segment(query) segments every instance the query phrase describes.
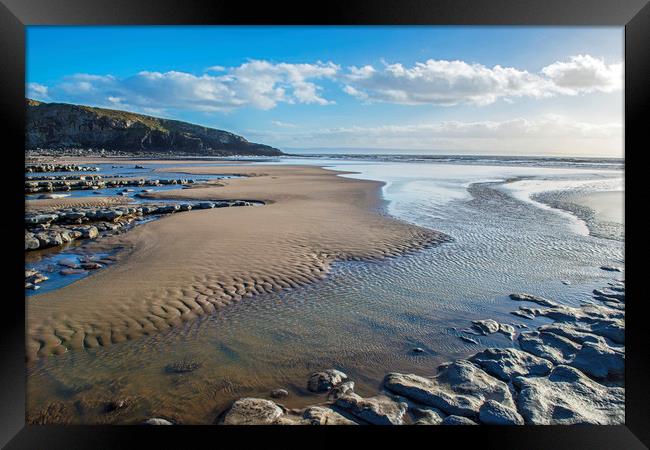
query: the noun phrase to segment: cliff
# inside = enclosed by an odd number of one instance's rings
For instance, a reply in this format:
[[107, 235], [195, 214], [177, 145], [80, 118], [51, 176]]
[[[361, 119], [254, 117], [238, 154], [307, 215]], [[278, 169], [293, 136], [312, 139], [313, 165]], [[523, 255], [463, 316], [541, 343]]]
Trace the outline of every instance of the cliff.
[[113, 151], [136, 152], [164, 152], [219, 156], [242, 155], [276, 156], [284, 154], [279, 150], [266, 145], [249, 142], [244, 137], [228, 132], [175, 120], [171, 120], [123, 111], [78, 105], [57, 103], [47, 103], [26, 99], [26, 149], [69, 149], [78, 148]]

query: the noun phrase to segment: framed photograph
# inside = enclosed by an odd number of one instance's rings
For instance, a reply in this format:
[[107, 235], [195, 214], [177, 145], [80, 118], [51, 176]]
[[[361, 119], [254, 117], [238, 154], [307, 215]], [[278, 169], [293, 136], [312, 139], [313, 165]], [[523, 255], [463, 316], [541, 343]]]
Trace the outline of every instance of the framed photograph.
[[[7, 159], [4, 230], [7, 257], [2, 376], [2, 445], [8, 448], [117, 448], [141, 438], [153, 446], [185, 447], [196, 438], [246, 440], [250, 431], [309, 444], [322, 434], [408, 442], [410, 432], [426, 440], [444, 435], [457, 444], [507, 448], [646, 448], [650, 445], [647, 334], [640, 264], [625, 264], [639, 249], [626, 247], [626, 193], [645, 192], [642, 173], [650, 74], [648, 1], [329, 1], [318, 14], [284, 5], [196, 1], [4, 1], [0, 8], [3, 139]], [[627, 314], [626, 289], [630, 288], [632, 313]]]

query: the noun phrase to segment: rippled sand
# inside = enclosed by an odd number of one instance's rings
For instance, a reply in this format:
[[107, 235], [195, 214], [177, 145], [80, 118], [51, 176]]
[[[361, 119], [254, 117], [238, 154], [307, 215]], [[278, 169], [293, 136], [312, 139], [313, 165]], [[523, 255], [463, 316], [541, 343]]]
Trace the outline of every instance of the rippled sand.
[[[424, 247], [445, 239], [442, 234], [394, 219], [379, 213], [379, 182], [341, 178], [334, 172], [315, 167], [293, 166], [247, 166], [228, 166], [229, 173], [251, 176], [246, 178], [229, 180], [226, 185], [164, 192], [165, 198], [194, 199], [240, 199], [265, 201], [268, 205], [260, 207], [213, 209], [173, 215], [139, 227], [124, 235], [104, 239], [96, 244], [103, 247], [118, 246], [125, 248], [119, 263], [58, 291], [30, 297], [27, 301], [27, 351], [28, 359], [84, 348], [107, 346], [179, 325], [242, 298], [307, 284], [324, 277], [335, 260], [381, 259]], [[219, 166], [173, 169], [195, 174], [220, 173]]]
[[25, 203], [26, 210], [35, 209], [58, 209], [76, 207], [106, 207], [120, 205], [129, 203], [132, 200], [122, 197], [111, 197], [100, 196], [96, 197], [69, 197], [49, 199], [45, 199], [27, 200]]

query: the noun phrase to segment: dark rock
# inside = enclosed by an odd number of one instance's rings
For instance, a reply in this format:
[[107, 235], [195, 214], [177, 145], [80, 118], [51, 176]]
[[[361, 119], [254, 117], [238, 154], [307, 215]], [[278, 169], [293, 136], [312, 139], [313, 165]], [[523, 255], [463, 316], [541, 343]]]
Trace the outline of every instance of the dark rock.
[[519, 344], [522, 350], [542, 358], [549, 360], [555, 364], [565, 364], [572, 360], [581, 346], [566, 338], [552, 333], [542, 332], [526, 332], [519, 335]]
[[520, 350], [508, 348], [507, 349], [491, 348], [485, 350], [470, 357], [470, 361], [478, 365], [486, 372], [506, 382], [514, 377], [521, 376], [544, 376], [551, 372], [553, 364], [549, 361], [530, 354]]
[[622, 272], [622, 268], [616, 266], [604, 265], [599, 268], [606, 271]]
[[489, 425], [523, 425], [524, 421], [520, 414], [514, 409], [508, 408], [501, 404], [492, 400], [487, 400], [482, 406], [479, 411], [479, 419], [481, 423]]
[[441, 425], [478, 425], [477, 423], [465, 417], [454, 415], [450, 415], [445, 418], [441, 423]]
[[165, 371], [169, 373], [185, 373], [192, 372], [196, 370], [201, 367], [201, 364], [197, 362], [184, 360], [171, 363], [165, 366]]
[[398, 403], [386, 396], [380, 395], [368, 398], [364, 398], [356, 394], [352, 393], [342, 395], [336, 400], [335, 405], [349, 412], [360, 419], [372, 424], [379, 425], [399, 425], [403, 424], [403, 419], [407, 409], [407, 404], [402, 402]]
[[625, 356], [624, 352], [613, 348], [604, 343], [585, 342], [570, 365], [579, 369], [590, 377], [598, 379], [615, 378], [622, 378], [625, 370]]
[[519, 293], [510, 294], [510, 299], [517, 301], [526, 301], [536, 303], [543, 306], [552, 307], [557, 306], [557, 303], [539, 296], [531, 295], [533, 294]]
[[312, 392], [326, 392], [330, 390], [347, 379], [347, 375], [342, 372], [335, 369], [329, 369], [321, 372], [312, 373], [309, 378], [307, 388]]
[[276, 399], [288, 397], [289, 393], [287, 390], [283, 389], [275, 389], [271, 391], [270, 395], [271, 397]]

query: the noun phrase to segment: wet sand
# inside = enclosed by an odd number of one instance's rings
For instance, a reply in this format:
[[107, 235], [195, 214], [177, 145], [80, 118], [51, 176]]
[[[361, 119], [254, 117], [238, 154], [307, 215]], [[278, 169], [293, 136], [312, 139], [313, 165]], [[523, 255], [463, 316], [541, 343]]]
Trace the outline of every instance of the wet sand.
[[596, 220], [604, 222], [609, 222], [624, 223], [624, 192], [620, 191], [611, 191], [607, 192], [593, 192], [585, 194], [579, 194], [571, 195], [566, 199], [569, 201], [593, 210]]
[[[256, 294], [273, 292], [313, 282], [326, 276], [333, 262], [339, 260], [370, 260], [399, 255], [441, 241], [444, 235], [394, 219], [381, 213], [380, 182], [341, 178], [335, 172], [316, 167], [229, 165], [228, 172], [250, 177], [230, 180], [219, 185], [154, 193], [150, 197], [217, 200], [222, 199], [262, 200], [268, 204], [261, 207], [211, 209], [170, 216], [138, 227], [126, 234], [102, 239], [96, 246], [124, 248], [119, 263], [55, 292], [33, 296], [27, 299], [27, 355], [29, 359], [85, 348], [105, 346], [157, 332], [213, 312], [217, 308]], [[164, 169], [195, 174], [216, 174], [224, 172], [219, 166]]]
[[121, 205], [130, 203], [131, 199], [120, 197], [112, 197], [99, 196], [95, 197], [67, 197], [51, 199], [45, 199], [25, 200], [25, 206], [26, 210], [35, 209], [59, 209], [77, 207], [107, 207]]

